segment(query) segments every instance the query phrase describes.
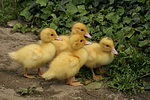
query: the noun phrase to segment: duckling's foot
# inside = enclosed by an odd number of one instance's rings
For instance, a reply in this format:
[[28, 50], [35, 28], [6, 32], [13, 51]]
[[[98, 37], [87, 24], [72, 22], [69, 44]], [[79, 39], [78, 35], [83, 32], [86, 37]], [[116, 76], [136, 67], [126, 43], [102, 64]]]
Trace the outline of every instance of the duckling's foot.
[[69, 84], [69, 85], [76, 86], [81, 86], [83, 85], [79, 82], [72, 82], [70, 83]]
[[29, 79], [34, 78], [36, 77], [27, 75], [27, 70], [29, 69], [25, 68], [25, 72], [21, 74], [25, 74], [23, 75], [27, 78], [31, 78]]
[[101, 80], [102, 79], [102, 75], [93, 75], [93, 79], [96, 80]]
[[39, 68], [38, 70], [38, 74], [41, 78], [43, 74]]
[[72, 77], [71, 79], [73, 82], [77, 82], [78, 81], [74, 78], [76, 77]]
[[100, 68], [98, 68], [98, 70], [101, 75], [105, 73], [107, 71], [105, 71]]
[[78, 83], [76, 79], [75, 81], [75, 77], [70, 77], [72, 78], [66, 79], [67, 84], [74, 86], [82, 86], [82, 85], [79, 81]]
[[29, 79], [36, 78], [34, 76], [24, 75], [26, 78], [31, 78]]

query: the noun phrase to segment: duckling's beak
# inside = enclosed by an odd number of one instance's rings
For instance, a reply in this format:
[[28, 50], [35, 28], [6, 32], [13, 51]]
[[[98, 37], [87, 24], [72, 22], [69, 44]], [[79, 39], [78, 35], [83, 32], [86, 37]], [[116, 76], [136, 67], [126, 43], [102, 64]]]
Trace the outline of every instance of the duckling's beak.
[[93, 44], [92, 43], [92, 42], [86, 41], [85, 45]]
[[87, 37], [89, 38], [92, 38], [90, 34], [87, 32], [85, 32], [87, 33], [83, 35]]
[[111, 52], [112, 52], [117, 55], [118, 55], [118, 52], [113, 48], [112, 47]]
[[58, 36], [56, 36], [55, 40], [59, 40], [63, 41], [63, 39]]

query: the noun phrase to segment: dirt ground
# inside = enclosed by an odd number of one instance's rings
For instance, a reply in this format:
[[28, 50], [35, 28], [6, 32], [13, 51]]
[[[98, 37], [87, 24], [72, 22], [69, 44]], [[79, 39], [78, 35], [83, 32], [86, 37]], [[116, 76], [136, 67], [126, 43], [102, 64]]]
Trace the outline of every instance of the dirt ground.
[[[112, 90], [105, 86], [105, 84], [101, 80], [102, 85], [100, 89], [88, 89], [81, 86], [76, 87], [72, 86], [66, 85], [67, 84], [63, 81], [54, 80], [46, 81], [37, 75], [37, 70], [30, 70], [29, 69], [28, 74], [32, 75], [32, 74], [37, 78], [33, 79], [28, 79], [24, 77], [21, 73], [25, 72], [24, 71], [24, 68], [16, 62], [8, 57], [8, 52], [14, 51], [27, 44], [31, 43], [35, 43], [38, 41], [39, 37], [35, 35], [30, 33], [26, 34], [14, 33], [11, 32], [12, 28], [2, 28], [1, 26], [0, 31], [0, 100], [150, 100], [150, 91], [146, 91], [145, 93], [139, 93], [135, 95], [124, 94], [120, 92], [113, 92]], [[22, 96], [18, 93], [17, 94], [17, 90], [21, 88], [25, 88], [27, 89], [29, 87], [36, 87], [36, 88], [33, 92], [33, 94]], [[45, 66], [41, 68], [43, 72], [47, 70], [47, 66]]]

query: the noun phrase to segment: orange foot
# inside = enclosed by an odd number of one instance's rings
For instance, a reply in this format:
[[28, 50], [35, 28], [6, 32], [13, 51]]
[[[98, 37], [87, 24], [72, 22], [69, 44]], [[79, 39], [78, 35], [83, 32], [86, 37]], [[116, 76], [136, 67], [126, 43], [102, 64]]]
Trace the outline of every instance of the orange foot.
[[102, 79], [102, 75], [93, 75], [93, 79], [96, 80], [101, 80]]
[[66, 79], [67, 84], [71, 85], [72, 86], [82, 86], [82, 85], [79, 81], [78, 83], [76, 79], [75, 81], [75, 77], [70, 77], [72, 78]]
[[21, 74], [25, 74], [23, 75], [27, 78], [31, 78], [29, 79], [34, 78], [36, 77], [27, 75], [27, 70], [29, 69], [25, 68], [25, 72]]
[[26, 75], [25, 74], [23, 75], [27, 78], [31, 78], [29, 79], [36, 78], [34, 76]]
[[98, 68], [98, 70], [101, 75], [105, 73], [107, 71], [105, 71], [100, 68]]
[[39, 67], [38, 72], [38, 74], [41, 78], [43, 74], [41, 71]]

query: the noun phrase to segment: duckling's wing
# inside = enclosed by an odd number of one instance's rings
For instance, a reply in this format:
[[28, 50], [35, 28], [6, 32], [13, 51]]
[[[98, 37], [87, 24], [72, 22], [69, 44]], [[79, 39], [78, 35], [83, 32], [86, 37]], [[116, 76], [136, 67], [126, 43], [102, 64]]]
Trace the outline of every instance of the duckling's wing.
[[78, 63], [79, 65], [79, 57], [78, 57], [74, 55], [70, 55], [69, 57], [68, 55], [68, 60], [71, 68], [72, 67], [73, 67], [77, 65]]
[[41, 59], [43, 56], [43, 54], [41, 50], [39, 49], [34, 49], [34, 51], [32, 51], [32, 58], [34, 61], [37, 60]]
[[86, 61], [92, 61], [96, 60], [98, 55], [95, 51], [96, 50], [93, 50], [89, 51], [89, 53], [88, 60]]

